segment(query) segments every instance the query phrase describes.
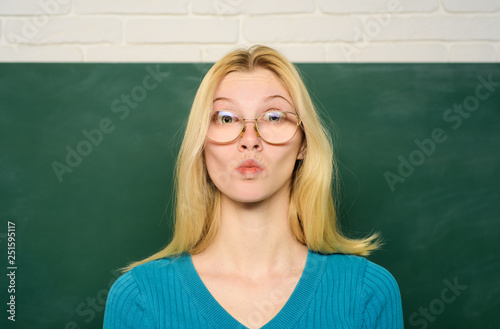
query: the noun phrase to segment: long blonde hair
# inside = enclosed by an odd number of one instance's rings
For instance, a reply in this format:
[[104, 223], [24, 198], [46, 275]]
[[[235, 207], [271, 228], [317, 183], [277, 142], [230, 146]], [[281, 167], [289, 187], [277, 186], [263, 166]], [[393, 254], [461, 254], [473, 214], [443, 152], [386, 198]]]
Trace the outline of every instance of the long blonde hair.
[[[251, 72], [257, 68], [263, 68], [271, 71], [285, 87], [291, 96], [302, 123], [305, 139], [305, 158], [297, 161], [292, 178], [291, 195], [288, 216], [291, 229], [296, 239], [314, 251], [322, 253], [340, 253], [366, 255], [380, 246], [376, 234], [363, 239], [351, 239], [342, 235], [338, 224], [332, 190], [332, 182], [336, 186], [337, 167], [333, 152], [331, 137], [323, 125], [315, 109], [308, 92], [297, 70], [288, 60], [272, 48], [257, 45], [247, 49], [239, 49], [228, 54], [212, 66], [205, 76], [196, 94], [190, 113], [183, 140], [177, 160], [175, 185], [176, 195], [174, 235], [169, 244], [163, 249], [147, 258], [129, 265], [123, 270], [129, 270], [136, 266], [152, 260], [177, 255], [184, 252], [195, 254], [201, 252], [210, 244], [217, 232], [220, 221], [220, 193], [210, 180], [206, 167], [203, 154], [213, 94], [221, 79], [231, 72]], [[333, 188], [333, 193], [337, 193], [337, 189]]]

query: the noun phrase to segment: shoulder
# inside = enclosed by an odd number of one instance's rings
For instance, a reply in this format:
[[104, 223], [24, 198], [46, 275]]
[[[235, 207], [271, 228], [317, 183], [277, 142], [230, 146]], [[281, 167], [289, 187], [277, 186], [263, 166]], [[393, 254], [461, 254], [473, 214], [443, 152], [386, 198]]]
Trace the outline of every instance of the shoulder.
[[360, 256], [339, 254], [326, 255], [327, 259], [327, 271], [334, 271], [342, 277], [351, 277], [362, 284], [362, 289], [365, 300], [366, 299], [375, 295], [380, 297], [383, 296], [389, 299], [399, 299], [399, 287], [393, 275], [388, 270], [381, 266]]
[[140, 294], [137, 284], [133, 275], [131, 271], [128, 271], [120, 276], [113, 284], [110, 289], [110, 291], [108, 295], [107, 304], [113, 303], [118, 301], [121, 302], [125, 299], [129, 299], [128, 300], [136, 298]]
[[367, 261], [367, 264], [364, 277], [365, 277], [364, 283], [366, 287], [375, 290], [382, 291], [390, 293], [399, 293], [399, 289], [396, 281], [393, 275], [385, 268], [370, 261]]
[[107, 301], [107, 305], [115, 303], [116, 304], [124, 305], [132, 303], [141, 306], [143, 305], [143, 300], [142, 291], [144, 291], [144, 283], [157, 276], [159, 271], [165, 266], [168, 266], [170, 260], [166, 259], [159, 259], [142, 264], [135, 267], [120, 276], [113, 284], [110, 289]]
[[135, 267], [129, 271], [136, 279], [137, 280], [145, 279], [149, 277], [152, 277], [163, 274], [165, 272], [172, 271], [178, 262], [179, 263], [184, 257], [185, 259], [184, 255], [180, 255], [150, 261]]
[[354, 278], [361, 280], [365, 274], [366, 269], [369, 262], [368, 260], [362, 257], [354, 255], [340, 254], [329, 254], [325, 255], [326, 261], [326, 271], [331, 272], [338, 277], [346, 277], [346, 276]]
[[363, 278], [362, 304], [363, 318], [363, 325], [367, 328], [403, 328], [403, 320], [401, 296], [397, 282], [393, 275], [385, 268], [372, 262], [367, 260]]
[[367, 261], [367, 265], [365, 270], [363, 284], [363, 296], [367, 307], [371, 304], [383, 303], [387, 304], [400, 303], [400, 291], [396, 280], [392, 274], [385, 268], [370, 261]]
[[346, 267], [359, 266], [365, 266], [366, 262], [367, 262], [366, 258], [359, 256], [347, 254], [343, 254], [335, 253], [333, 254], [327, 254], [323, 255], [326, 257], [328, 265], [333, 265], [341, 267], [348, 266]]
[[110, 290], [110, 296], [117, 297], [123, 295], [132, 297], [140, 293], [145, 282], [155, 279], [164, 272], [172, 269], [172, 264], [176, 258], [162, 258], [164, 259], [153, 260], [135, 267], [120, 276], [113, 284]]
[[114, 328], [127, 327], [142, 325], [143, 328], [147, 328], [147, 316], [142, 295], [135, 279], [131, 271], [129, 271], [122, 275], [115, 281], [110, 290], [107, 298], [104, 319], [104, 328]]
[[122, 280], [133, 280], [138, 288], [139, 289], [146, 294], [152, 291], [152, 287], [157, 287], [154, 289], [164, 288], [168, 288], [169, 286], [177, 284], [177, 272], [182, 271], [183, 267], [187, 267], [188, 260], [184, 254], [170, 257], [153, 260], [134, 267], [128, 272], [123, 275], [128, 275]]
[[361, 320], [364, 328], [403, 328], [401, 299], [399, 287], [393, 275], [385, 268], [372, 262], [361, 256], [337, 254], [326, 255], [326, 271], [332, 277], [332, 281], [337, 281], [336, 285], [342, 290], [348, 290], [350, 294], [355, 294], [361, 309]]
[[178, 258], [165, 258], [148, 262], [137, 266], [120, 276], [113, 284], [109, 292], [106, 305], [104, 328], [127, 328], [131, 327], [138, 328], [148, 328], [148, 324], [153, 317], [153, 306], [156, 300], [162, 293], [159, 287], [168, 289], [168, 281], [175, 285], [169, 274]]
[[362, 280], [364, 285], [368, 287], [387, 287], [390, 291], [397, 287], [396, 281], [390, 272], [381, 266], [374, 263], [361, 256], [341, 254], [331, 254], [326, 255], [327, 271], [332, 271], [339, 272], [345, 275], [355, 276]]

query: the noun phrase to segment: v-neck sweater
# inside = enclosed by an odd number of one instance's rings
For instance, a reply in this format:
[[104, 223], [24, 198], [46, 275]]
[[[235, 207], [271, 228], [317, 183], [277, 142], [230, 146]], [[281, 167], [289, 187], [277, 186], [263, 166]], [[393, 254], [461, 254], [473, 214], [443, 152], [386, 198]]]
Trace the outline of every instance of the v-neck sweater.
[[[350, 255], [334, 254], [326, 255], [313, 252], [309, 250], [304, 270], [296, 286], [288, 300], [278, 314], [262, 327], [266, 329], [311, 328], [378, 328], [382, 329], [403, 328], [402, 309], [399, 289], [393, 276], [385, 269], [362, 257]], [[178, 256], [151, 261], [136, 267], [119, 277], [111, 288], [107, 299], [104, 322], [104, 329], [218, 328], [222, 329], [247, 328], [230, 315], [216, 300], [206, 287], [195, 269], [190, 255], [186, 253]], [[272, 295], [257, 307], [260, 311], [249, 315], [249, 322], [258, 323], [273, 302]]]

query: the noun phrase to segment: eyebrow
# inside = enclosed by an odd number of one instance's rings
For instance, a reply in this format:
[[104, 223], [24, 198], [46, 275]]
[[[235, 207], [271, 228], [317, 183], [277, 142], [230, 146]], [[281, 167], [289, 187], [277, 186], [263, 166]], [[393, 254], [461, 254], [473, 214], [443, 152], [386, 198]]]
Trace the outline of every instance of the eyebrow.
[[[292, 103], [287, 99], [284, 97], [280, 95], [272, 95], [264, 98], [264, 102], [265, 100], [266, 102], [272, 100], [276, 98], [280, 98], [284, 100], [288, 103], [290, 104], [290, 106], [294, 107]], [[224, 97], [219, 97], [213, 100], [213, 104], [214, 103], [217, 101], [226, 101], [232, 103], [234, 103], [232, 99]]]
[[232, 103], [234, 102], [230, 99], [225, 97], [219, 97], [213, 100], [213, 104], [214, 103], [217, 101], [226, 101]]
[[290, 106], [294, 107], [292, 103], [287, 99], [284, 97], [280, 95], [271, 95], [273, 96], [269, 96], [264, 99], [264, 101], [268, 101], [272, 100], [276, 98], [280, 98], [284, 100], [288, 103], [289, 103]]

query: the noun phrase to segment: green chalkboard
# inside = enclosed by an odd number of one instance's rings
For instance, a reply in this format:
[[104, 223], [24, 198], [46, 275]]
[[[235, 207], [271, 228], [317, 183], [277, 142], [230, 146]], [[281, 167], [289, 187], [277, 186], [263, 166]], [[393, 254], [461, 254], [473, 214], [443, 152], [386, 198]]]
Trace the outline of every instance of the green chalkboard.
[[[2, 305], [0, 328], [101, 328], [107, 291], [118, 275], [116, 269], [131, 261], [143, 258], [162, 248], [171, 236], [173, 167], [189, 109], [197, 88], [209, 64], [21, 64], [0, 64], [0, 253], [2, 260], [0, 286]], [[401, 288], [406, 328], [500, 328], [499, 244], [500, 220], [500, 64], [300, 64], [299, 68], [325, 121], [334, 134], [341, 174], [340, 214], [344, 229], [353, 237], [380, 230], [386, 246], [369, 258], [392, 271]], [[11, 295], [15, 298], [15, 322], [8, 320], [9, 315]]]

